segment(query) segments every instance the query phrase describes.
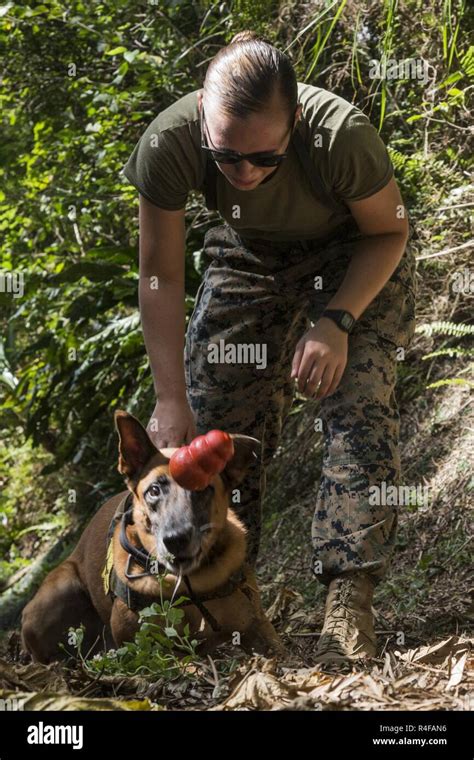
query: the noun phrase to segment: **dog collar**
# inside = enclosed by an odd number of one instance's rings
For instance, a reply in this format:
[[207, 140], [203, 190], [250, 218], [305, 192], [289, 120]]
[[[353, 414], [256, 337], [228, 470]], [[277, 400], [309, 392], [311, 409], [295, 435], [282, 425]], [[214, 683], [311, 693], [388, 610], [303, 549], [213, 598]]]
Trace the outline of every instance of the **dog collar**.
[[[143, 546], [139, 547], [131, 543], [128, 539], [126, 529], [128, 526], [133, 524], [133, 505], [124, 512], [121, 522], [120, 535], [119, 539], [122, 547], [129, 555], [125, 572], [125, 576], [129, 579], [138, 578], [147, 575], [157, 574], [151, 572], [151, 564], [154, 563], [158, 573], [162, 573], [166, 571], [165, 566], [158, 562]], [[133, 575], [129, 573], [130, 560], [132, 559], [143, 568], [144, 572], [140, 574]]]

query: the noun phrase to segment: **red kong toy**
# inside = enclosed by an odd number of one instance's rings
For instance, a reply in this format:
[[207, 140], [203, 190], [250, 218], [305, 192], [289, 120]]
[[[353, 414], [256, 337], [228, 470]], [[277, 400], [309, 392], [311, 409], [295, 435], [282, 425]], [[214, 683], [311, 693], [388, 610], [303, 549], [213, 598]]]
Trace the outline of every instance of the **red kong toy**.
[[229, 434], [219, 430], [211, 430], [205, 435], [198, 436], [187, 446], [182, 446], [171, 456], [169, 465], [170, 473], [175, 481], [181, 486], [189, 490], [203, 490], [208, 486], [214, 476], [222, 471], [234, 454], [234, 446], [232, 438]]

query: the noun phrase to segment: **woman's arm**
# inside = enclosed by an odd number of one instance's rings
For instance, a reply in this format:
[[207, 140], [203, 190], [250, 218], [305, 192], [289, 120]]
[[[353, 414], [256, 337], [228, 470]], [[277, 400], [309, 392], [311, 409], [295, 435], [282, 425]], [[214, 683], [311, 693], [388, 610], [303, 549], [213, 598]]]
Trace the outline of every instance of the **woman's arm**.
[[[326, 308], [347, 310], [356, 318], [360, 317], [367, 307], [384, 286], [396, 268], [404, 252], [409, 230], [407, 215], [394, 177], [382, 190], [367, 199], [347, 203], [362, 234], [366, 236], [355, 244], [353, 254], [343, 281]], [[298, 341], [293, 358], [291, 376], [297, 379], [297, 387], [302, 394], [319, 399], [334, 393], [342, 377], [347, 362], [348, 336], [329, 317], [323, 317]]]
[[139, 247], [140, 259], [139, 299], [143, 333], [151, 367], [156, 394], [159, 399], [174, 397], [185, 397], [185, 385], [183, 352], [185, 325], [184, 286], [184, 263], [185, 241], [184, 209], [176, 211], [167, 211], [157, 207], [140, 195], [139, 219], [140, 239]]
[[357, 320], [384, 286], [396, 268], [404, 252], [409, 231], [407, 214], [396, 181], [393, 177], [382, 190], [367, 199], [347, 203], [361, 233], [366, 236], [354, 246], [354, 252], [343, 281], [337, 292], [327, 305], [327, 309], [343, 309], [349, 311]]
[[139, 248], [140, 253], [139, 301], [143, 334], [150, 363], [157, 400], [157, 405], [148, 426], [149, 433], [158, 447], [177, 446], [190, 440], [194, 432], [194, 421], [187, 402], [184, 367], [185, 304], [184, 275], [185, 235], [185, 210], [169, 211], [159, 208], [140, 195], [139, 216], [140, 240]]

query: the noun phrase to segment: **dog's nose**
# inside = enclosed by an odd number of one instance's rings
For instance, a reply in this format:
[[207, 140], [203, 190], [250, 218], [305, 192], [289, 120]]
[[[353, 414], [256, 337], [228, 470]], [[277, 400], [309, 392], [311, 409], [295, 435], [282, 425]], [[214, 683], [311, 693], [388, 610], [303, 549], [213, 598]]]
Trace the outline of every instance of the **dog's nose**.
[[168, 550], [175, 556], [179, 556], [185, 553], [185, 551], [191, 540], [192, 536], [192, 529], [191, 527], [186, 530], [181, 530], [178, 532], [167, 533], [163, 538], [163, 542]]

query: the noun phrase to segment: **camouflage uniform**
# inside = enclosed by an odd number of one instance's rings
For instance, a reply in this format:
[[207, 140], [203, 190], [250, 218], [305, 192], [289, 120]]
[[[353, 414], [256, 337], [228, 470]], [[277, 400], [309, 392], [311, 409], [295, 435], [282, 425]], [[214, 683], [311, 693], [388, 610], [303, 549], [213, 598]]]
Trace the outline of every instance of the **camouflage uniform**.
[[[196, 418], [198, 435], [214, 428], [251, 435], [262, 441], [261, 460], [255, 462], [240, 488], [240, 502], [232, 505], [249, 529], [248, 561], [255, 564], [259, 548], [262, 500], [266, 483], [266, 469], [279, 443], [282, 426], [292, 404], [296, 381], [289, 378], [296, 343], [317, 319], [341, 283], [347, 269], [353, 243], [359, 236], [353, 224], [341, 229], [338, 234], [321, 241], [274, 242], [243, 239], [226, 222], [207, 231], [204, 242], [204, 254], [210, 261], [200, 286], [186, 335], [185, 366], [189, 401]], [[414, 258], [410, 243], [393, 276], [357, 322], [353, 333], [349, 337], [348, 363], [336, 393], [321, 402], [318, 412], [324, 431], [324, 459], [312, 526], [313, 541], [316, 578], [327, 585], [333, 576], [352, 569], [364, 569], [378, 582], [385, 574], [394, 542], [397, 520], [397, 507], [369, 505], [368, 488], [384, 481], [389, 485], [396, 485], [400, 468], [398, 446], [399, 416], [394, 394], [398, 349], [407, 347], [414, 330]], [[266, 344], [267, 365], [263, 369], [249, 362], [208, 363], [208, 344]], [[323, 278], [322, 290], [314, 289], [316, 275]]]

